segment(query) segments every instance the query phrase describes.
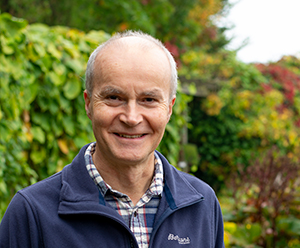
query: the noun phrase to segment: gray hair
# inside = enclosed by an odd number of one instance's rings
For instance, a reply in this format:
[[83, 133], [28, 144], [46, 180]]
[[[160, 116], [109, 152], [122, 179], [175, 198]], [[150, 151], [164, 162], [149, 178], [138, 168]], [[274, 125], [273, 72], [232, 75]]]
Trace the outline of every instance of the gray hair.
[[156, 39], [153, 37], [140, 31], [127, 31], [122, 33], [117, 33], [108, 40], [100, 45], [94, 50], [90, 56], [88, 61], [85, 75], [85, 79], [86, 89], [89, 96], [91, 97], [93, 88], [94, 70], [94, 65], [98, 54], [106, 47], [113, 42], [121, 38], [128, 37], [137, 37], [145, 39], [151, 42], [156, 45], [164, 51], [169, 61], [170, 65], [171, 72], [170, 79], [170, 83], [171, 87], [170, 92], [170, 101], [172, 97], [176, 95], [177, 87], [177, 81], [178, 77], [177, 72], [176, 63], [173, 57], [166, 47], [163, 44], [160, 40]]

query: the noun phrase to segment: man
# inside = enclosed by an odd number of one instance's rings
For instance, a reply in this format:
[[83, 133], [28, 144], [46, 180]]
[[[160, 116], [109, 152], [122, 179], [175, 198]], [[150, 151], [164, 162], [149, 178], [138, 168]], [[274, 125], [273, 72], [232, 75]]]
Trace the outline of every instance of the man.
[[177, 80], [176, 65], [171, 55], [159, 41], [146, 34], [128, 31], [122, 34], [117, 34], [94, 51], [89, 60], [86, 73], [85, 108], [88, 116], [91, 120], [96, 142], [83, 147], [71, 164], [67, 166], [60, 172], [45, 180], [18, 192], [11, 202], [0, 226], [0, 247], [111, 247], [116, 248], [129, 247], [141, 248], [150, 247], [184, 247], [219, 248], [223, 247], [223, 222], [219, 204], [212, 189], [203, 182], [193, 176], [177, 171], [156, 149], [162, 139], [166, 125], [170, 118], [175, 100]]

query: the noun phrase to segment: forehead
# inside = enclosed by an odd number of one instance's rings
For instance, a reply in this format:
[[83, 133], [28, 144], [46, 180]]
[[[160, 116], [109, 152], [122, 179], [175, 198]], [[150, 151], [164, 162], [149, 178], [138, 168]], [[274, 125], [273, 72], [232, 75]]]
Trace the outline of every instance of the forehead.
[[105, 47], [103, 49], [98, 55], [96, 59], [96, 63], [99, 63], [100, 66], [104, 66], [106, 62], [107, 63], [111, 63], [115, 64], [122, 59], [132, 59], [129, 61], [133, 62], [136, 61], [139, 65], [141, 62], [141, 57], [143, 58], [142, 65], [147, 63], [150, 67], [154, 63], [158, 63], [165, 66], [170, 66], [167, 56], [160, 46], [144, 38], [138, 37], [124, 37], [113, 41]]
[[145, 39], [133, 37], [126, 37], [115, 41], [103, 49], [98, 55], [95, 62], [94, 72], [96, 84], [113, 80], [117, 80], [118, 77], [136, 78], [152, 80], [166, 82], [170, 85], [171, 70], [169, 61], [164, 51], [155, 44]]

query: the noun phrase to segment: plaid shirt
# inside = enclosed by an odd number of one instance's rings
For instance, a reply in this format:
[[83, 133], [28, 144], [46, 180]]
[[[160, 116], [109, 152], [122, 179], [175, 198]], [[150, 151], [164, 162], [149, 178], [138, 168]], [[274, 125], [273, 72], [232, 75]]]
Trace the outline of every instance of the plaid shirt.
[[92, 159], [92, 155], [95, 151], [96, 143], [92, 143], [87, 149], [85, 153], [85, 162], [87, 170], [107, 202], [121, 215], [135, 236], [140, 248], [148, 248], [149, 242], [153, 227], [154, 220], [163, 190], [163, 169], [162, 162], [156, 153], [155, 155], [155, 172], [149, 188], [135, 206], [133, 204], [131, 200], [127, 195], [112, 189], [109, 185], [105, 183], [95, 166]]

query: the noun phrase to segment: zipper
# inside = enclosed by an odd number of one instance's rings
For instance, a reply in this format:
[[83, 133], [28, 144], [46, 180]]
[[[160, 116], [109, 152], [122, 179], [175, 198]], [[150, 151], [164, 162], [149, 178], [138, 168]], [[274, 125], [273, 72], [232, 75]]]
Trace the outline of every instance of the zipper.
[[[93, 213], [93, 214], [101, 216], [103, 216], [110, 219], [114, 221], [125, 229], [128, 233], [130, 235], [129, 240], [130, 248], [134, 248], [138, 247], [138, 245], [136, 239], [134, 235], [127, 225], [118, 218], [115, 216], [105, 213]], [[83, 213], [77, 213], [79, 215]], [[120, 218], [122, 218], [121, 215]], [[68, 215], [67, 213], [66, 215]], [[116, 213], [117, 215], [117, 212]]]
[[129, 241], [130, 245], [130, 248], [134, 248], [139, 246], [138, 245], [136, 239], [134, 235], [127, 225], [125, 224], [117, 218], [114, 216], [109, 215], [104, 213], [105, 214], [97, 214], [103, 216], [104, 216], [118, 223], [119, 224], [123, 227], [124, 227], [131, 237], [129, 237], [130, 243]]
[[131, 238], [130, 241], [130, 248], [134, 248], [134, 242]]

